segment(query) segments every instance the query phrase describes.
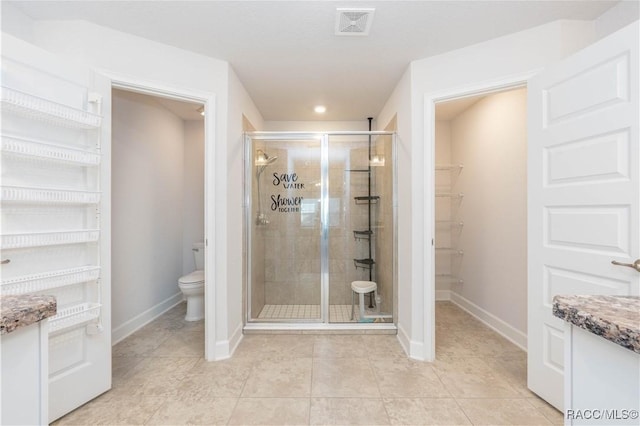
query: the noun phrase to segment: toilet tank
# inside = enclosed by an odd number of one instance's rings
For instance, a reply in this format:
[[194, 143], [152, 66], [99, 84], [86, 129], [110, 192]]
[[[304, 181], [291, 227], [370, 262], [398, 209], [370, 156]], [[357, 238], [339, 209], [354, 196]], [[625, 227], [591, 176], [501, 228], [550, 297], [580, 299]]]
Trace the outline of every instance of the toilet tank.
[[193, 246], [193, 251], [196, 269], [197, 270], [204, 270], [204, 243], [194, 243]]

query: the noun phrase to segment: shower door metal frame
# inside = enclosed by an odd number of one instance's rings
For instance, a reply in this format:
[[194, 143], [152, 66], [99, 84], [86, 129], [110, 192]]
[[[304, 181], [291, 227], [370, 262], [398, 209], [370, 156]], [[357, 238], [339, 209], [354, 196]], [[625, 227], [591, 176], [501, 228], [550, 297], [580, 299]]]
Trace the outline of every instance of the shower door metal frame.
[[[244, 146], [244, 162], [245, 168], [243, 189], [244, 193], [245, 236], [244, 240], [245, 246], [245, 278], [243, 283], [246, 299], [243, 307], [245, 329], [254, 330], [321, 330], [370, 329], [396, 331], [397, 315], [397, 164], [396, 132], [382, 131], [340, 131], [318, 132], [279, 132], [271, 131], [263, 132], [255, 131], [253, 132], [244, 132], [243, 138]], [[268, 141], [320, 141], [320, 181], [321, 185], [320, 204], [321, 231], [320, 236], [320, 310], [321, 314], [319, 319], [280, 319], [258, 320], [252, 317], [250, 284], [252, 280], [252, 234], [251, 230], [253, 217], [252, 191], [253, 187], [249, 184], [252, 180], [252, 144], [254, 140]], [[330, 323], [329, 284], [329, 140], [330, 136], [391, 136], [392, 170], [393, 251], [393, 323]]]

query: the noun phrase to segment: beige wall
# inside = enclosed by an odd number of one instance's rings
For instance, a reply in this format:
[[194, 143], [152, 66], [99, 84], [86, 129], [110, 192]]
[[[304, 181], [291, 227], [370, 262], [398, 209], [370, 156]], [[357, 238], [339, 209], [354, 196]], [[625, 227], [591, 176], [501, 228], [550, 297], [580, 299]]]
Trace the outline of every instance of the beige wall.
[[482, 99], [451, 121], [451, 162], [464, 164], [463, 170], [453, 184], [454, 193], [463, 192], [464, 197], [456, 216], [465, 223], [460, 235], [458, 245], [464, 252], [459, 270], [464, 283], [451, 285], [452, 291], [520, 331], [526, 334], [527, 316], [527, 197], [526, 167], [527, 163], [526, 88], [491, 95]]
[[243, 131], [247, 121], [259, 131], [263, 126], [263, 118], [233, 69], [229, 66], [228, 81], [228, 115], [226, 143], [222, 143], [216, 146], [216, 155], [224, 160], [224, 165], [215, 164], [218, 186], [216, 190], [216, 219], [224, 217], [222, 221], [225, 225], [216, 229], [219, 239], [225, 242], [224, 255], [219, 251], [215, 256], [224, 260], [224, 281], [217, 281], [216, 290], [220, 290], [225, 306], [228, 323], [221, 327], [220, 332], [229, 332], [229, 347], [235, 347], [240, 340], [244, 323], [246, 304], [246, 266], [247, 248], [245, 244], [245, 195], [243, 186], [244, 180], [244, 144]]
[[120, 328], [126, 330], [130, 322], [146, 311], [179, 294], [178, 281], [183, 272], [183, 241], [184, 121], [157, 103], [152, 97], [114, 90], [113, 94], [112, 155], [112, 325], [114, 336], [119, 337]]
[[205, 199], [204, 192], [205, 181], [204, 176], [204, 120], [199, 120], [184, 121], [184, 189], [183, 193], [184, 201], [183, 230], [183, 274], [188, 274], [196, 269], [192, 248], [193, 242], [204, 242], [204, 203]]

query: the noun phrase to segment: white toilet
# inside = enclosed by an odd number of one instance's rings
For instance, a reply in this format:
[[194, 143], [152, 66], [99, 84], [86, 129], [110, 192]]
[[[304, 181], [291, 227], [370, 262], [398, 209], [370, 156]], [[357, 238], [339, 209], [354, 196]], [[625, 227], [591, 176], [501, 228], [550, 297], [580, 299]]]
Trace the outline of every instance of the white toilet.
[[178, 284], [187, 302], [187, 312], [185, 318], [186, 321], [197, 321], [204, 318], [204, 287], [205, 283], [204, 268], [204, 243], [194, 243], [193, 248], [196, 270], [180, 278]]

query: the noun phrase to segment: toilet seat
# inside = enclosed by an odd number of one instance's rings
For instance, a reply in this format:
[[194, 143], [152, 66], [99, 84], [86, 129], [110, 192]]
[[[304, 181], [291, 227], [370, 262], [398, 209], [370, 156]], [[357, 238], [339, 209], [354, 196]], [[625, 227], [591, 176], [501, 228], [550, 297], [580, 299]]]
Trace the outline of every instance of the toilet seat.
[[194, 287], [198, 284], [204, 284], [205, 279], [204, 271], [198, 270], [190, 273], [182, 277], [178, 280], [180, 285], [185, 285]]

